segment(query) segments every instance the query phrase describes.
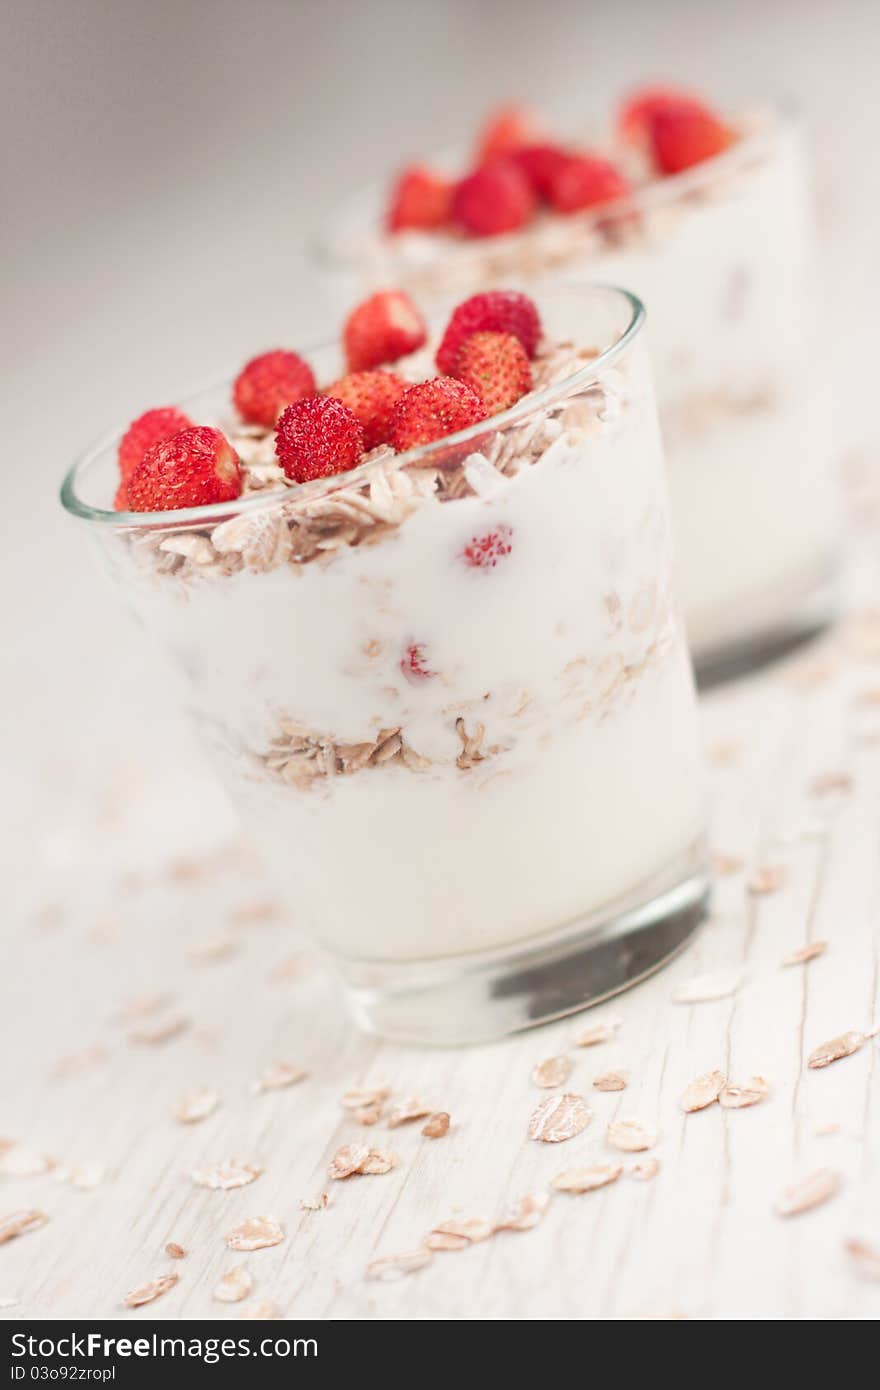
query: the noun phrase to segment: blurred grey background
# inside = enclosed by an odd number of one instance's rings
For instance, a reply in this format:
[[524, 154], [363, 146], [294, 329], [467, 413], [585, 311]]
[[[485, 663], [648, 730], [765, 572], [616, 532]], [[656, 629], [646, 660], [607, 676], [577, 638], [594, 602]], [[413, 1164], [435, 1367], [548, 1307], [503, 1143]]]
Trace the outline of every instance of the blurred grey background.
[[41, 874], [57, 874], [76, 853], [77, 797], [118, 777], [180, 778], [190, 765], [161, 676], [91, 563], [82, 529], [60, 513], [56, 487], [71, 458], [109, 425], [177, 395], [181, 388], [270, 345], [299, 346], [326, 332], [320, 287], [308, 269], [303, 240], [337, 196], [409, 158], [466, 138], [493, 101], [513, 97], [566, 111], [605, 113], [625, 88], [651, 78], [684, 81], [731, 108], [785, 96], [801, 105], [812, 132], [826, 309], [815, 353], [815, 373], [834, 382], [840, 442], [854, 450], [876, 442], [876, 341], [880, 288], [876, 243], [880, 197], [880, 161], [876, 158], [878, 11], [876, 0], [546, 0], [540, 5], [519, 0], [315, 0], [3, 0], [0, 102], [4, 140], [2, 257], [2, 420], [7, 497], [2, 656], [7, 704], [4, 750], [18, 809], [7, 851], [34, 854]]

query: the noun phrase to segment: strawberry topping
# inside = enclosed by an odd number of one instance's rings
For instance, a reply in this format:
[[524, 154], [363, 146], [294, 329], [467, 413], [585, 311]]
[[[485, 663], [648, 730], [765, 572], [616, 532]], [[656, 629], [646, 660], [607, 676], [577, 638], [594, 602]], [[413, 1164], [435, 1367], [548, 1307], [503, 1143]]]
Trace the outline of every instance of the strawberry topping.
[[391, 417], [395, 406], [409, 383], [393, 373], [380, 370], [372, 370], [349, 374], [325, 388], [323, 394], [341, 400], [357, 418], [364, 430], [364, 449], [370, 450], [381, 444], [388, 442]]
[[171, 438], [152, 445], [127, 481], [128, 510], [141, 512], [164, 511], [227, 502], [239, 497], [242, 490], [242, 475], [238, 456], [221, 431], [210, 426], [185, 428]]
[[479, 134], [475, 154], [475, 164], [481, 165], [504, 155], [534, 140], [535, 130], [534, 114], [526, 108], [515, 104], [507, 104], [491, 113]]
[[534, 144], [524, 146], [511, 152], [510, 158], [524, 173], [537, 197], [546, 201], [549, 197], [552, 180], [558, 168], [570, 158], [569, 154], [558, 146], [549, 144]]
[[141, 461], [148, 449], [155, 444], [168, 439], [182, 430], [192, 426], [193, 422], [181, 411], [174, 407], [164, 407], [149, 410], [133, 421], [121, 439], [118, 450], [118, 459], [121, 477], [126, 480]]
[[496, 567], [499, 561], [512, 552], [513, 529], [505, 524], [501, 524], [497, 528], [482, 535], [472, 537], [461, 553], [461, 557], [469, 567], [484, 569]]
[[475, 295], [461, 303], [453, 312], [436, 355], [437, 366], [441, 372], [451, 375], [455, 369], [461, 345], [466, 338], [477, 332], [484, 331], [512, 334], [519, 339], [528, 357], [534, 357], [542, 332], [538, 312], [532, 300], [522, 293], [515, 291], [492, 290]]
[[572, 213], [615, 200], [625, 196], [630, 190], [630, 184], [611, 162], [593, 156], [581, 155], [568, 158], [558, 165], [550, 180], [549, 199], [554, 208], [561, 213]]
[[413, 166], [401, 172], [393, 188], [386, 220], [387, 229], [392, 233], [408, 229], [430, 230], [443, 226], [450, 216], [453, 185], [450, 181], [422, 166]]
[[454, 192], [452, 202], [452, 219], [460, 228], [474, 236], [483, 237], [497, 235], [519, 229], [532, 217], [536, 206], [536, 197], [528, 177], [511, 158], [496, 160], [479, 168], [460, 182]]
[[427, 339], [427, 330], [423, 319], [407, 295], [399, 291], [380, 291], [371, 296], [356, 307], [346, 322], [343, 333], [344, 343], [349, 371], [353, 372], [370, 369], [397, 360], [421, 347]]
[[356, 464], [364, 450], [364, 430], [352, 410], [335, 397], [315, 394], [304, 398], [286, 407], [279, 420], [276, 431], [276, 455], [287, 477], [298, 483], [345, 472]]
[[421, 643], [415, 643], [407, 646], [400, 661], [400, 669], [405, 678], [412, 684], [417, 684], [436, 675], [428, 664], [425, 645]]
[[280, 349], [267, 352], [249, 361], [235, 381], [233, 390], [234, 404], [244, 420], [270, 428], [274, 427], [281, 412], [285, 406], [315, 391], [315, 378], [309, 365], [295, 352]]
[[633, 93], [622, 103], [617, 116], [617, 128], [620, 139], [629, 144], [638, 144], [646, 139], [656, 115], [671, 106], [688, 105], [695, 109], [705, 109], [704, 103], [691, 92], [675, 87], [658, 85], [641, 88]]
[[403, 394], [395, 407], [392, 418], [390, 435], [393, 446], [399, 452], [430, 443], [465, 429], [486, 418], [486, 410], [480, 398], [466, 385], [449, 377], [438, 377], [409, 387]]
[[651, 122], [649, 136], [653, 160], [659, 172], [670, 175], [678, 173], [721, 153], [733, 143], [735, 136], [711, 111], [686, 104], [677, 104], [657, 112]]
[[512, 334], [482, 331], [465, 339], [458, 353], [454, 376], [469, 386], [482, 401], [489, 415], [506, 410], [531, 389], [532, 375], [530, 363], [520, 340]]

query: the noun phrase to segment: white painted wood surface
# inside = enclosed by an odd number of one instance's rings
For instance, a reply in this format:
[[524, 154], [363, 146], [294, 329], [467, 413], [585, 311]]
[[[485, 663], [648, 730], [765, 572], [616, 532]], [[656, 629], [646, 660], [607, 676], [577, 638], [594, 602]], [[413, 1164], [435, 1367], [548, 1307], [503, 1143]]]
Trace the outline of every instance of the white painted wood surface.
[[[849, 1237], [880, 1247], [880, 1042], [819, 1071], [805, 1069], [808, 1052], [833, 1035], [880, 1022], [878, 931], [880, 897], [880, 617], [876, 534], [866, 525], [848, 617], [830, 638], [771, 671], [704, 699], [705, 737], [713, 764], [713, 843], [719, 853], [744, 856], [745, 868], [719, 879], [714, 917], [689, 950], [665, 972], [598, 1011], [490, 1047], [459, 1052], [414, 1051], [358, 1036], [335, 1007], [332, 983], [284, 914], [244, 923], [235, 919], [275, 895], [235, 840], [209, 780], [184, 766], [173, 785], [139, 767], [69, 781], [47, 753], [15, 799], [23, 825], [34, 825], [34, 852], [6, 868], [11, 920], [4, 942], [2, 1134], [65, 1165], [100, 1159], [109, 1175], [94, 1191], [79, 1191], [53, 1174], [0, 1178], [0, 1215], [31, 1205], [49, 1214], [45, 1227], [0, 1246], [0, 1300], [18, 1299], [3, 1317], [161, 1316], [236, 1319], [244, 1307], [211, 1299], [221, 1273], [243, 1262], [254, 1276], [253, 1300], [271, 1298], [288, 1318], [872, 1318], [880, 1314], [880, 1285], [858, 1278], [844, 1248]], [[557, 1194], [536, 1230], [502, 1233], [461, 1253], [438, 1253], [422, 1271], [386, 1285], [364, 1278], [370, 1260], [415, 1247], [433, 1224], [454, 1214], [493, 1217], [506, 1201], [543, 1190], [560, 1170], [614, 1157], [604, 1138], [608, 1120], [635, 1116], [658, 1129], [659, 1175], [641, 1184], [629, 1177], [583, 1197]], [[529, 1079], [534, 1062], [565, 1050], [585, 1022], [620, 1018], [616, 1041], [571, 1053], [575, 1069], [565, 1088], [586, 1094], [595, 1113], [591, 1127], [569, 1143], [547, 1146], [527, 1139], [528, 1115], [545, 1095]], [[450, 1134], [431, 1142], [414, 1126], [362, 1129], [339, 1108], [346, 1088], [380, 1081], [451, 1112]], [[682, 1114], [680, 1095], [696, 1074], [717, 1067], [739, 1082], [758, 1072], [770, 1082], [770, 1098], [751, 1109]], [[191, 1026], [163, 1045], [134, 1044], [115, 1015], [126, 1000], [155, 990], [169, 996], [164, 1014], [181, 1013]], [[819, 1210], [782, 1220], [773, 1204], [789, 1181], [826, 1166], [842, 1176], [840, 1193]], [[386, 1175], [328, 1182], [326, 1164], [338, 1145], [365, 1140], [398, 1153], [400, 1164]], [[224, 1233], [248, 1215], [274, 1216], [287, 1230], [283, 1244], [244, 1256], [225, 1249]], [[251, 1186], [228, 1192], [196, 1188], [188, 1170], [233, 1156], [266, 1169]], [[673, 1002], [674, 989], [696, 974], [735, 967], [744, 973], [734, 996], [689, 1006]], [[183, 1127], [171, 1117], [178, 1096], [200, 1084], [217, 1088], [222, 1104], [204, 1122]], [[266, 1065], [284, 1060], [307, 1068], [308, 1079], [287, 1090], [253, 1096], [249, 1085]], [[180, 1284], [142, 1313], [120, 1309], [125, 1291], [171, 1269]], [[787, 875], [779, 892], [755, 897], [746, 888], [755, 869], [779, 864]], [[620, 1065], [631, 1072], [627, 1091], [603, 1095], [590, 1087], [597, 1073]], [[789, 951], [822, 937], [828, 952], [805, 966], [780, 967]], [[221, 937], [230, 953], [210, 963], [192, 961], [191, 951]], [[327, 1209], [302, 1212], [299, 1199], [328, 1191]], [[852, 785], [817, 792], [824, 774], [846, 774]], [[176, 1240], [189, 1252], [177, 1263], [163, 1253]]]

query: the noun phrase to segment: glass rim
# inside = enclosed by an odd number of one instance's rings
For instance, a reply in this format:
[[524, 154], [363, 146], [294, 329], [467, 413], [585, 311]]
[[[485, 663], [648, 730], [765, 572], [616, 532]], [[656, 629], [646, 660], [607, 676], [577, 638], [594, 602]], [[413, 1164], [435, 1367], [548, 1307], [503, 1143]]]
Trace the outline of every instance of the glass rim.
[[[649, 210], [669, 204], [700, 190], [749, 162], [759, 148], [782, 133], [797, 130], [803, 125], [800, 111], [792, 101], [779, 101], [765, 110], [772, 113], [772, 121], [752, 130], [747, 130], [732, 144], [718, 154], [678, 173], [656, 177], [626, 194], [601, 205], [569, 214], [550, 214], [567, 223], [580, 223], [586, 228], [601, 222], [616, 210]], [[355, 268], [363, 258], [331, 234], [336, 222], [345, 212], [363, 202], [384, 185], [375, 182], [359, 189], [333, 208], [310, 239], [313, 254], [321, 270], [331, 271]], [[488, 252], [496, 251], [500, 244], [511, 245], [518, 239], [526, 240], [535, 229], [527, 227], [519, 231], [486, 238], [446, 238], [441, 242], [446, 252], [451, 247], [476, 254], [483, 248]], [[377, 237], [389, 246], [392, 256], [395, 239], [378, 228]]]
[[[125, 424], [108, 431], [76, 459], [66, 473], [60, 489], [60, 500], [66, 511], [78, 518], [124, 530], [202, 524], [209, 520], [212, 525], [286, 501], [322, 496], [340, 487], [369, 480], [380, 460], [364, 460], [354, 468], [290, 488], [257, 490], [252, 496], [180, 509], [148, 512], [116, 511], [95, 507], [83, 501], [77, 490], [77, 482], [93, 463], [116, 444], [129, 425]], [[599, 283], [574, 283], [556, 280], [534, 294], [538, 300], [549, 292], [600, 293], [616, 296], [629, 306], [629, 320], [610, 345], [580, 369], [536, 392], [529, 393], [507, 410], [433, 442], [393, 455], [400, 470], [482, 437], [489, 430], [507, 429], [527, 419], [535, 412], [596, 381], [601, 374], [625, 353], [643, 326], [647, 314], [641, 300], [629, 290], [616, 285]], [[235, 374], [227, 372], [188, 392], [176, 403], [182, 407], [205, 393], [231, 384]], [[338, 345], [336, 338], [302, 349], [307, 358]]]

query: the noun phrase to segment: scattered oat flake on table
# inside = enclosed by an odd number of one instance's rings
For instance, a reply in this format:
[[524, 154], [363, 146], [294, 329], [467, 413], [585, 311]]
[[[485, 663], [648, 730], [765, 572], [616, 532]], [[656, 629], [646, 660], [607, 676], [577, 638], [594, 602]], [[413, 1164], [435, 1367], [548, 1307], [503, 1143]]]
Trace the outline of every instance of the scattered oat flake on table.
[[256, 1301], [245, 1308], [239, 1316], [239, 1320], [282, 1320], [282, 1315], [280, 1308], [274, 1301], [266, 1299]]
[[26, 1177], [43, 1175], [56, 1167], [55, 1160], [49, 1156], [21, 1145], [15, 1144], [5, 1148], [0, 1155], [0, 1173], [9, 1177]]
[[102, 1062], [106, 1061], [109, 1055], [107, 1049], [100, 1045], [95, 1045], [65, 1056], [59, 1059], [52, 1068], [50, 1074], [56, 1080], [66, 1079]]
[[508, 1203], [494, 1226], [495, 1231], [525, 1231], [535, 1228], [543, 1218], [549, 1206], [550, 1198], [546, 1191], [535, 1194], [530, 1194]]
[[432, 1112], [421, 1130], [423, 1136], [433, 1139], [438, 1139], [446, 1135], [450, 1127], [450, 1117], [449, 1112]]
[[228, 1248], [245, 1252], [252, 1251], [277, 1245], [286, 1237], [283, 1227], [274, 1221], [263, 1217], [253, 1217], [244, 1221], [227, 1234], [226, 1241]]
[[763, 896], [772, 894], [780, 890], [786, 882], [787, 872], [783, 865], [768, 865], [756, 870], [749, 880], [747, 886], [749, 893], [754, 896]]
[[495, 1229], [492, 1223], [482, 1218], [474, 1217], [452, 1218], [437, 1225], [427, 1235], [424, 1243], [429, 1250], [446, 1251], [456, 1251], [489, 1238]]
[[575, 1169], [566, 1170], [553, 1178], [552, 1185], [557, 1191], [574, 1194], [581, 1194], [601, 1188], [614, 1182], [621, 1176], [622, 1168], [620, 1164], [596, 1164], [591, 1166]]
[[844, 1249], [848, 1257], [852, 1270], [859, 1278], [869, 1282], [880, 1283], [880, 1247], [871, 1245], [861, 1240], [853, 1238], [844, 1241]]
[[391, 1089], [389, 1085], [380, 1085], [369, 1088], [353, 1088], [344, 1093], [340, 1101], [343, 1108], [354, 1110], [369, 1106], [380, 1105], [389, 1097]]
[[380, 1257], [372, 1261], [367, 1267], [366, 1275], [369, 1279], [388, 1282], [404, 1277], [425, 1267], [432, 1260], [432, 1253], [426, 1246], [415, 1250]]
[[325, 1191], [316, 1196], [308, 1198], [302, 1198], [300, 1201], [300, 1209], [304, 1211], [314, 1211], [326, 1209], [329, 1204], [329, 1194]]
[[219, 1096], [217, 1092], [209, 1088], [201, 1088], [185, 1094], [179, 1098], [174, 1107], [173, 1114], [175, 1119], [181, 1124], [190, 1124], [199, 1122], [211, 1115], [216, 1109], [219, 1104]]
[[528, 1133], [533, 1140], [552, 1143], [561, 1142], [571, 1139], [584, 1130], [592, 1119], [592, 1114], [583, 1097], [576, 1093], [563, 1093], [548, 1098], [535, 1108], [529, 1122]]
[[593, 1088], [602, 1092], [618, 1092], [626, 1089], [628, 1082], [628, 1074], [622, 1071], [610, 1070], [597, 1076], [592, 1082]]
[[195, 944], [187, 952], [189, 961], [193, 964], [211, 964], [230, 958], [239, 948], [238, 942], [232, 937], [217, 936]]
[[255, 1094], [287, 1088], [305, 1079], [308, 1073], [304, 1069], [282, 1062], [267, 1066], [260, 1075], [252, 1084], [251, 1090]]
[[816, 795], [826, 795], [832, 793], [844, 794], [850, 791], [853, 785], [853, 780], [850, 774], [842, 771], [829, 771], [816, 776], [812, 781], [810, 785], [811, 792]]
[[108, 1167], [104, 1162], [92, 1159], [69, 1165], [64, 1165], [56, 1170], [55, 1178], [83, 1191], [89, 1191], [97, 1189], [106, 1180], [108, 1173]]
[[615, 1037], [620, 1026], [620, 1020], [601, 1022], [590, 1026], [581, 1032], [573, 1041], [573, 1046], [580, 1047], [588, 1047], [612, 1041]]
[[753, 1076], [746, 1083], [740, 1084], [727, 1083], [720, 1092], [718, 1098], [719, 1104], [726, 1109], [746, 1108], [759, 1103], [765, 1099], [769, 1093], [769, 1086], [766, 1080], [760, 1076]]
[[823, 1204], [835, 1195], [840, 1190], [841, 1182], [840, 1174], [828, 1169], [820, 1169], [788, 1187], [777, 1201], [776, 1210], [779, 1215], [788, 1216], [808, 1211]]
[[383, 1112], [383, 1108], [382, 1104], [374, 1104], [361, 1107], [350, 1112], [353, 1119], [358, 1123], [366, 1127], [369, 1127], [375, 1124], [382, 1118]]
[[218, 1301], [231, 1303], [240, 1302], [252, 1292], [253, 1286], [253, 1277], [244, 1265], [238, 1265], [224, 1273], [213, 1290], [213, 1298]]
[[178, 1283], [180, 1276], [176, 1273], [171, 1273], [148, 1281], [125, 1295], [122, 1300], [122, 1305], [127, 1307], [134, 1308], [150, 1303], [163, 1295]]
[[328, 1169], [328, 1176], [334, 1180], [342, 1180], [360, 1172], [369, 1155], [369, 1145], [347, 1145], [339, 1148], [333, 1156]]
[[687, 1114], [702, 1110], [715, 1103], [727, 1082], [726, 1076], [720, 1070], [714, 1070], [698, 1076], [687, 1086], [681, 1098], [681, 1107]]
[[814, 1133], [815, 1137], [827, 1137], [836, 1134], [840, 1131], [840, 1125], [835, 1122], [827, 1122], [819, 1125], [815, 1128]]
[[736, 762], [742, 749], [741, 741], [731, 740], [720, 740], [709, 746], [706, 751], [708, 760], [715, 766], [728, 766]]
[[649, 1128], [637, 1119], [620, 1119], [609, 1123], [606, 1133], [607, 1141], [612, 1147], [625, 1152], [636, 1152], [650, 1149], [656, 1144], [658, 1136], [656, 1131]]
[[171, 1015], [150, 1025], [142, 1025], [130, 1032], [129, 1039], [132, 1043], [147, 1045], [160, 1045], [178, 1036], [190, 1026], [190, 1020], [181, 1015]]
[[261, 1167], [235, 1159], [231, 1159], [212, 1166], [201, 1166], [191, 1171], [192, 1180], [198, 1186], [216, 1190], [230, 1190], [248, 1185], [257, 1179], [265, 1170]]
[[543, 1088], [551, 1088], [563, 1084], [570, 1076], [572, 1069], [572, 1062], [567, 1056], [561, 1055], [546, 1059], [536, 1064], [532, 1069], [531, 1078], [534, 1084]]
[[782, 960], [781, 965], [787, 967], [807, 963], [823, 954], [827, 950], [828, 941], [817, 939], [795, 950]]
[[653, 1157], [634, 1161], [627, 1169], [627, 1175], [638, 1181], [648, 1181], [654, 1178], [658, 1172], [660, 1167], [659, 1160]]
[[44, 1212], [36, 1209], [22, 1209], [4, 1216], [0, 1217], [0, 1245], [12, 1239], [35, 1230], [46, 1224], [48, 1217]]
[[114, 1016], [118, 1022], [131, 1023], [156, 1013], [170, 1002], [170, 997], [167, 993], [159, 992], [149, 992], [132, 997], [122, 1003]]
[[[274, 900], [257, 900], [242, 904], [232, 910], [229, 914], [228, 919], [231, 924], [239, 926], [249, 926], [277, 920], [284, 915], [283, 908], [279, 902]], [[297, 956], [297, 960], [303, 959]]]
[[678, 986], [673, 993], [673, 1003], [691, 1004], [715, 1001], [732, 996], [738, 989], [742, 981], [742, 973], [737, 970], [721, 970], [692, 977]]
[[720, 852], [714, 852], [711, 858], [712, 868], [716, 875], [723, 877], [730, 876], [744, 869], [745, 861], [742, 856]]
[[186, 1251], [184, 1247], [177, 1242], [169, 1241], [164, 1245], [164, 1251], [169, 1258], [178, 1259], [183, 1259], [186, 1255]]
[[390, 1151], [384, 1151], [374, 1148], [370, 1148], [367, 1158], [361, 1166], [359, 1172], [364, 1175], [382, 1175], [392, 1170], [397, 1164], [398, 1160], [396, 1154]]
[[864, 1044], [866, 1040], [866, 1035], [858, 1030], [850, 1030], [820, 1045], [810, 1053], [807, 1064], [810, 1069], [817, 1069], [822, 1068], [841, 1058], [851, 1055], [859, 1050]]
[[432, 1107], [415, 1098], [406, 1098], [394, 1106], [387, 1116], [387, 1123], [389, 1128], [394, 1128], [412, 1121], [425, 1118], [432, 1113]]

